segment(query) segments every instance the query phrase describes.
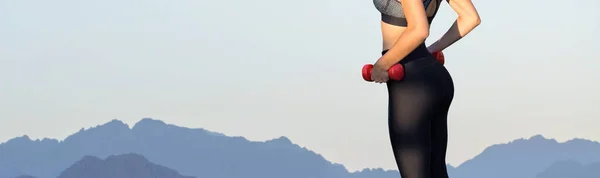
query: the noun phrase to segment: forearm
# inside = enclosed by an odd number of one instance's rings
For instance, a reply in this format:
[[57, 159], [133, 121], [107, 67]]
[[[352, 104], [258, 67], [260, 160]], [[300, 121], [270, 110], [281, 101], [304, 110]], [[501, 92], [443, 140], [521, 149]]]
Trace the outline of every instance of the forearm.
[[480, 22], [479, 18], [463, 18], [459, 17], [453, 24], [447, 32], [437, 41], [432, 44], [428, 47], [429, 51], [441, 51], [453, 44], [465, 36], [481, 23]]
[[400, 36], [388, 51], [388, 52], [379, 59], [375, 64], [385, 69], [389, 69], [392, 66], [397, 63], [405, 57], [411, 52], [424, 42], [428, 35], [428, 30], [422, 30], [407, 28]]

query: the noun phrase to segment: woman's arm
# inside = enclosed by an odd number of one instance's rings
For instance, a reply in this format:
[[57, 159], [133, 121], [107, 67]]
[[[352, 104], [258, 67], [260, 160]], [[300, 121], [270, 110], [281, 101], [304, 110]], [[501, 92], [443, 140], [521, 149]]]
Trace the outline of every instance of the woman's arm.
[[375, 64], [374, 67], [383, 69], [387, 71], [391, 66], [397, 63], [420, 45], [428, 37], [429, 33], [429, 26], [424, 6], [422, 0], [399, 0], [403, 8], [405, 17], [407, 21], [407, 27], [387, 53], [380, 58]]
[[457, 19], [450, 28], [440, 39], [429, 46], [428, 50], [432, 52], [441, 51], [448, 47], [465, 36], [476, 27], [481, 23], [479, 15], [471, 0], [447, 0], [452, 9], [454, 9], [458, 15]]

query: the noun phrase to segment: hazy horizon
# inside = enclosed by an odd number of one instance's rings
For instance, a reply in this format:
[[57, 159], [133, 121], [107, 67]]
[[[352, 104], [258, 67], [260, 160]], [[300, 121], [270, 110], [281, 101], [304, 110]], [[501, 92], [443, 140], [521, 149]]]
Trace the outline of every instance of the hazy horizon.
[[[171, 124], [193, 128], [200, 128], [259, 141], [285, 136], [299, 144], [324, 155], [328, 160], [343, 164], [351, 171], [373, 166], [396, 170], [387, 134], [387, 100], [385, 86], [363, 82], [359, 72], [363, 64], [374, 62], [380, 55], [381, 46], [378, 14], [370, 1], [351, 2], [338, 0], [281, 2], [269, 1], [152, 1], [130, 0], [125, 1], [25, 0], [0, 0], [0, 142], [26, 134], [34, 139], [46, 137], [61, 139], [79, 130], [119, 119], [130, 125], [145, 117], [162, 120]], [[596, 108], [599, 101], [600, 61], [593, 52], [598, 50], [600, 23], [600, 2], [591, 0], [573, 1], [552, 0], [543, 2], [509, 0], [505, 1], [474, 1], [482, 17], [482, 24], [467, 37], [445, 51], [447, 67], [454, 79], [457, 94], [450, 109], [448, 163], [457, 165], [474, 156], [490, 145], [540, 134], [561, 142], [574, 138], [581, 138], [599, 141], [600, 112]], [[452, 23], [456, 15], [444, 2], [432, 27], [430, 42], [440, 37]]]

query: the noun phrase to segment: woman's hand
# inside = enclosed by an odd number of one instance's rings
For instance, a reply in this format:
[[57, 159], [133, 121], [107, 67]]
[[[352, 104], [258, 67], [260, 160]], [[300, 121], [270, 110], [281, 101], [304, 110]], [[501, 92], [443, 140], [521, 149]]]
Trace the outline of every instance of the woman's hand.
[[377, 63], [375, 63], [373, 68], [371, 72], [371, 80], [372, 78], [373, 82], [380, 83], [384, 83], [388, 81], [389, 79], [389, 77], [388, 70], [383, 67]]

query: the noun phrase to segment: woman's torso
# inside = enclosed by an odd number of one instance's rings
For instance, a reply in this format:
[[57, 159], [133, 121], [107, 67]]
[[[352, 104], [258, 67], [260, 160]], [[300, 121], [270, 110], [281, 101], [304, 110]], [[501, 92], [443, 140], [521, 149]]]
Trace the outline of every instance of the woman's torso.
[[[398, 0], [373, 0], [374, 5], [381, 14], [381, 27], [383, 43], [383, 51], [392, 47], [392, 46], [404, 31], [406, 28], [407, 24], [401, 4]], [[436, 14], [438, 10], [442, 0], [422, 0], [424, 4], [429, 23], [431, 23]]]

